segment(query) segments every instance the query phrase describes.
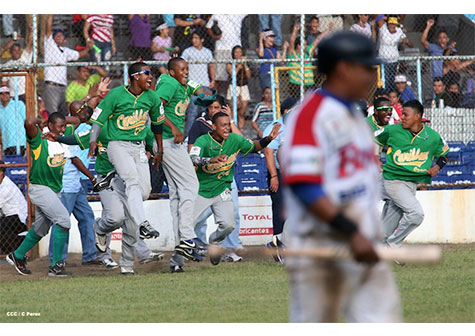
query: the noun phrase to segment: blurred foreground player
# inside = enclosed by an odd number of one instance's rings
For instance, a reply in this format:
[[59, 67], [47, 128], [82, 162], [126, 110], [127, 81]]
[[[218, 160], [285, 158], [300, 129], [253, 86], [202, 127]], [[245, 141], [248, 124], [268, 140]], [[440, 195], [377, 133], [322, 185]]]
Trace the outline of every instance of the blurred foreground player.
[[289, 248], [349, 247], [355, 260], [314, 259], [305, 257], [287, 257], [291, 289], [290, 322], [337, 322], [342, 314], [346, 322], [398, 322], [402, 320], [398, 292], [389, 264], [380, 261], [372, 245], [380, 239], [381, 224], [377, 207], [379, 199], [377, 180], [378, 168], [374, 158], [374, 146], [371, 133], [354, 101], [365, 98], [375, 78], [373, 66], [378, 64], [374, 43], [360, 34], [342, 31], [322, 42], [319, 47], [318, 70], [327, 76], [322, 89], [307, 97], [303, 103], [289, 118], [282, 153], [282, 167], [286, 184], [285, 195], [288, 216], [289, 234], [288, 244]]

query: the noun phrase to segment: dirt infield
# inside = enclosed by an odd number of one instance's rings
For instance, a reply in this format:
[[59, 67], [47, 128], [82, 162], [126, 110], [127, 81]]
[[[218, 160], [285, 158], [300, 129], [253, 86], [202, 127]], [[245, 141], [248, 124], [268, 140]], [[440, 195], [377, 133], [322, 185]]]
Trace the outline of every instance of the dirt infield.
[[[28, 276], [21, 276], [11, 265], [6, 262], [3, 257], [0, 261], [0, 281], [31, 280], [36, 280], [48, 278], [48, 257], [43, 257], [40, 259], [32, 260], [27, 263], [27, 267], [33, 272]], [[110, 270], [101, 265], [81, 265], [81, 254], [73, 253], [68, 255], [66, 262], [67, 268], [73, 273], [73, 277], [108, 276], [121, 276], [120, 272], [120, 268]], [[163, 260], [157, 261], [142, 265], [137, 260], [135, 264], [135, 270], [136, 274], [158, 273], [165, 273], [169, 272], [169, 260], [172, 252], [164, 252], [165, 256]], [[243, 258], [243, 262], [252, 262], [262, 260], [270, 260], [273, 258], [265, 254], [265, 249], [261, 246], [251, 246], [245, 248], [240, 254]], [[210, 265], [209, 258], [205, 257], [204, 262], [194, 262], [188, 261], [185, 265], [186, 268], [197, 268]], [[120, 257], [120, 253], [113, 253], [113, 259], [119, 264]]]

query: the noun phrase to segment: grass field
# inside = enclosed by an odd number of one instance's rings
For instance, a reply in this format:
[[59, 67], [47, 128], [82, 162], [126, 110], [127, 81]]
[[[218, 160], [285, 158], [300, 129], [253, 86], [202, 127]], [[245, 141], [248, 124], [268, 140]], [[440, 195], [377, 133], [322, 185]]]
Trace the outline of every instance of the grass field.
[[[264, 257], [255, 256], [251, 247], [246, 253], [246, 262], [233, 264], [223, 263], [216, 268], [208, 263], [188, 263], [185, 274], [168, 274], [168, 262], [163, 261], [138, 267], [136, 276], [121, 276], [117, 270], [109, 271], [81, 267], [71, 268], [75, 276], [68, 279], [47, 279], [46, 274], [46, 261], [35, 261], [30, 263], [32, 271], [41, 274], [31, 280], [26, 277], [16, 276], [12, 267], [4, 263], [0, 264], [0, 322], [216, 322], [287, 322], [289, 292], [286, 269]], [[402, 298], [405, 322], [475, 322], [475, 245], [444, 246], [444, 257], [441, 265], [394, 267]], [[40, 316], [21, 316], [23, 313], [40, 313]], [[8, 317], [6, 312], [17, 312], [19, 316]]]

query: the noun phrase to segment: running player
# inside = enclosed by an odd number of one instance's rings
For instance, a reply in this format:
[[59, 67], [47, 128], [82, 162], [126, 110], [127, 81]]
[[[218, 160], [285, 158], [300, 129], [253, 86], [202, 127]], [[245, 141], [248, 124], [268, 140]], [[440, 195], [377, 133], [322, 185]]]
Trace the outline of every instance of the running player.
[[157, 82], [156, 91], [164, 107], [165, 118], [163, 130], [163, 167], [169, 189], [170, 208], [176, 243], [176, 249], [170, 260], [170, 272], [180, 271], [184, 263], [184, 250], [191, 250], [195, 261], [199, 261], [203, 259], [195, 250], [205, 247], [204, 243], [195, 238], [193, 216], [194, 203], [198, 192], [199, 184], [184, 141], [184, 126], [186, 110], [190, 102], [191, 95], [199, 95], [199, 98], [214, 100], [214, 97], [205, 98], [210, 95], [198, 84], [188, 79], [188, 63], [183, 59], [178, 57], [170, 59], [168, 66], [169, 74], [162, 74]]
[[[35, 221], [21, 245], [13, 252], [7, 255], [6, 259], [21, 275], [28, 275], [32, 272], [26, 268], [26, 255], [48, 232], [52, 225], [56, 225], [53, 235], [53, 253], [52, 264], [47, 275], [55, 277], [63, 277], [71, 275], [70, 271], [66, 270], [62, 255], [70, 227], [70, 215], [60, 199], [60, 194], [62, 187], [62, 178], [63, 170], [66, 159], [70, 155], [67, 146], [51, 142], [42, 138], [43, 132], [39, 129], [46, 122], [38, 118], [30, 118], [25, 121], [26, 136], [31, 150], [32, 165], [29, 174], [30, 184], [28, 190], [29, 197], [36, 208]], [[47, 124], [50, 132], [57, 135], [62, 135], [66, 132], [71, 135], [78, 124], [79, 120], [71, 116], [67, 121], [73, 121], [75, 125], [66, 127], [67, 119], [60, 113], [52, 113], [49, 117]]]
[[[402, 124], [389, 125], [377, 132], [376, 140], [379, 145], [389, 145], [386, 162], [383, 166], [383, 183], [386, 200], [383, 210], [383, 226], [385, 243], [392, 247], [400, 247], [407, 236], [423, 222], [424, 213], [421, 205], [415, 196], [417, 188], [417, 183], [430, 183], [431, 177], [435, 177], [440, 169], [444, 167], [447, 161], [446, 155], [450, 148], [438, 133], [422, 123], [423, 109], [422, 105], [417, 99], [403, 103]], [[436, 164], [432, 166], [433, 158], [437, 158]], [[395, 263], [402, 265], [399, 261]]]
[[92, 128], [90, 138], [89, 156], [93, 155], [97, 147], [97, 139], [105, 122], [110, 121], [107, 130], [107, 138], [111, 139], [107, 148], [108, 156], [116, 171], [125, 182], [128, 207], [132, 220], [140, 225], [140, 238], [157, 238], [159, 234], [146, 219], [143, 203], [149, 196], [151, 189], [149, 165], [143, 142], [146, 136], [146, 124], [150, 115], [151, 121], [151, 127], [157, 141], [158, 151], [155, 155], [154, 160], [159, 165], [163, 156], [162, 139], [162, 123], [164, 118], [160, 101], [154, 92], [150, 89], [152, 81], [152, 74], [148, 65], [142, 62], [136, 62], [128, 68], [130, 85], [117, 87], [111, 90], [96, 108], [91, 118]]
[[349, 246], [356, 260], [323, 260], [304, 257], [287, 257], [286, 262], [290, 275], [290, 322], [337, 322], [342, 312], [347, 322], [395, 322], [401, 320], [400, 304], [395, 282], [388, 263], [380, 262], [373, 246], [380, 238], [380, 227], [379, 214], [376, 206], [379, 200], [377, 181], [378, 169], [374, 159], [374, 145], [370, 130], [355, 102], [365, 97], [375, 79], [374, 65], [378, 64], [374, 42], [359, 34], [350, 32], [339, 32], [319, 44], [317, 69], [327, 76], [322, 89], [308, 96], [301, 105], [289, 116], [282, 153], [281, 164], [286, 185], [285, 196], [288, 217], [287, 222], [289, 233], [287, 242], [290, 248], [311, 248], [329, 246]]
[[[190, 155], [194, 165], [198, 167], [197, 172], [199, 183], [199, 193], [196, 200], [193, 219], [195, 223], [205, 210], [210, 206], [215, 217], [215, 221], [218, 226], [217, 230], [210, 235], [209, 244], [218, 244], [234, 230], [234, 221], [233, 204], [230, 192], [234, 174], [234, 167], [237, 156], [240, 152], [244, 155], [261, 150], [277, 137], [281, 124], [275, 124], [271, 132], [267, 137], [255, 141], [247, 140], [243, 136], [230, 132], [231, 126], [230, 118], [227, 113], [219, 112], [213, 116], [213, 132], [202, 136], [197, 139], [190, 151]], [[221, 256], [210, 256], [210, 260], [213, 265], [217, 265], [221, 261]], [[188, 257], [189, 252], [186, 248], [183, 252], [190, 260], [192, 256]]]

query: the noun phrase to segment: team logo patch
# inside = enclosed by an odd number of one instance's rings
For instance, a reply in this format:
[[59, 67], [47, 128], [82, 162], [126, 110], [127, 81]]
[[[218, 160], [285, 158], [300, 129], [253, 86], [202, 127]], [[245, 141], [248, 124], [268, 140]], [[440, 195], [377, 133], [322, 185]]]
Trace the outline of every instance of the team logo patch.
[[145, 111], [141, 110], [136, 110], [132, 115], [126, 116], [122, 115], [118, 117], [117, 121], [117, 125], [119, 129], [124, 130], [130, 130], [135, 129], [134, 135], [136, 135], [142, 131], [145, 127], [147, 121], [149, 110]]
[[66, 161], [66, 157], [64, 156], [64, 152], [63, 154], [57, 154], [51, 157], [48, 157], [47, 162], [48, 166], [52, 168], [60, 167], [60, 166], [64, 165]]
[[103, 110], [101, 108], [97, 107], [94, 110], [94, 112], [91, 117], [92, 118], [90, 119], [97, 120]]
[[412, 148], [408, 153], [404, 153], [400, 150], [395, 151], [393, 157], [394, 161], [397, 165], [404, 166], [415, 166], [419, 167], [423, 165], [428, 160], [429, 152], [421, 152], [421, 149]]

